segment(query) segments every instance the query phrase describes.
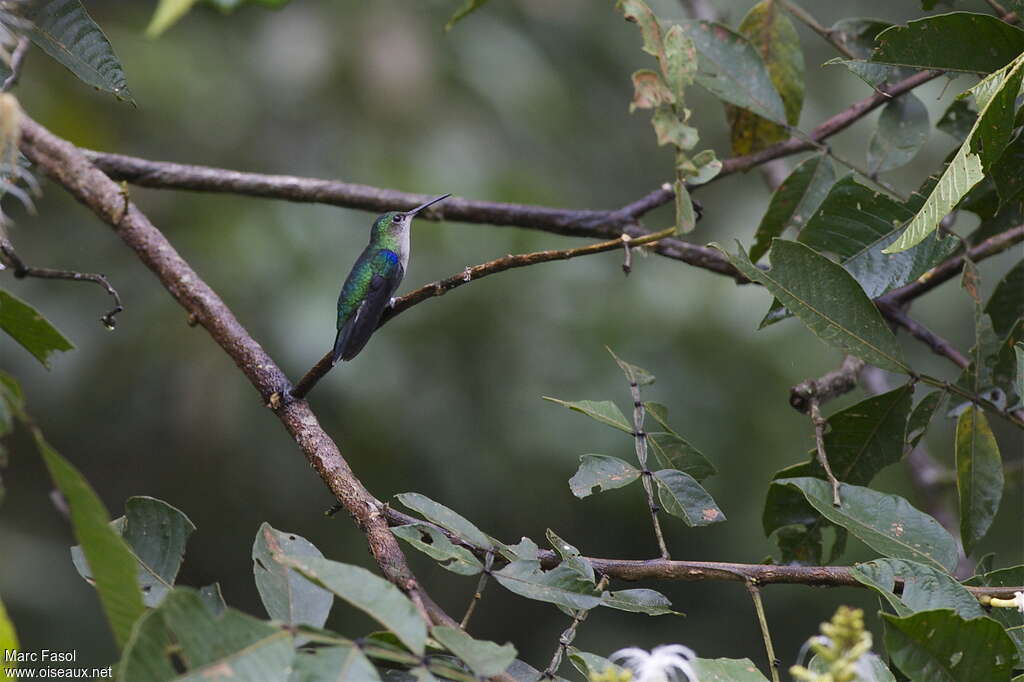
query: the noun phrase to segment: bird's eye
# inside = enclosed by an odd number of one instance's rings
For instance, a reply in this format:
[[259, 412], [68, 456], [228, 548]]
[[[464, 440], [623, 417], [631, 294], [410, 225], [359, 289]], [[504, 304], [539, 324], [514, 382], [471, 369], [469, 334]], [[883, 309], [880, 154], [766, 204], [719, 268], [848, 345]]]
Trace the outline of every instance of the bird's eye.
[[393, 217], [393, 222], [398, 223], [402, 222], [406, 217], [406, 215], [404, 214], [398, 214]]

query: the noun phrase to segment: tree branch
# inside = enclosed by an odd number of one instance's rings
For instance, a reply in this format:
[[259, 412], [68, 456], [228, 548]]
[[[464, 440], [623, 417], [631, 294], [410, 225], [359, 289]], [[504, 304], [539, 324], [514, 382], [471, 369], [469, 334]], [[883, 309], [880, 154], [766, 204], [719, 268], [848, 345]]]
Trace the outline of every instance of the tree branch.
[[[618, 238], [574, 249], [552, 250], [505, 256], [479, 265], [467, 267], [447, 278], [423, 286], [395, 300], [382, 316], [378, 328], [411, 307], [428, 299], [441, 296], [451, 290], [484, 277], [511, 269], [605, 252], [624, 247], [630, 249], [657, 242], [674, 233], [675, 227], [655, 233], [648, 233], [636, 238], [623, 235]], [[332, 368], [332, 352], [328, 351], [296, 384], [290, 391], [291, 398], [302, 399]]]
[[[585, 557], [596, 572], [611, 578], [633, 582], [646, 580], [688, 582], [754, 582], [759, 585], [778, 584], [795, 584], [826, 587], [866, 587], [853, 577], [850, 566], [812, 566], [696, 561], [683, 561], [659, 558], [643, 560]], [[465, 542], [439, 526], [386, 506], [383, 511], [390, 525], [397, 526], [414, 523], [431, 525], [453, 542], [483, 556], [486, 550]], [[1012, 597], [1014, 592], [1024, 590], [1024, 586], [996, 587], [964, 587], [977, 596]], [[555, 551], [541, 550], [538, 555], [543, 569], [551, 569], [562, 560]], [[902, 587], [902, 581], [897, 578], [897, 586]]]
[[[21, 151], [36, 165], [115, 230], [116, 234], [132, 249], [182, 307], [202, 326], [231, 358], [267, 403], [273, 394], [286, 391], [290, 385], [287, 378], [270, 356], [249, 334], [222, 300], [176, 251], [163, 235], [135, 205], [122, 194], [121, 188], [87, 160], [74, 145], [57, 137], [27, 116], [22, 121]], [[433, 622], [457, 627], [457, 623], [445, 614], [418, 585], [395, 538], [391, 533], [382, 510], [383, 505], [370, 494], [354, 474], [333, 440], [323, 430], [308, 404], [303, 401], [292, 401], [275, 408], [275, 414], [295, 440], [313, 468], [366, 534], [371, 553], [384, 575], [423, 607]]]
[[936, 334], [920, 323], [913, 319], [899, 306], [893, 306], [880, 300], [875, 302], [886, 318], [908, 331], [911, 335], [924, 343], [936, 354], [947, 358], [963, 370], [969, 365], [969, 359], [947, 340]]
[[792, 387], [790, 391], [790, 403], [793, 408], [804, 413], [809, 413], [812, 399], [816, 400], [821, 404], [853, 390], [857, 385], [858, 376], [865, 366], [864, 362], [855, 356], [847, 355], [839, 368], [828, 373], [816, 379], [808, 379]]

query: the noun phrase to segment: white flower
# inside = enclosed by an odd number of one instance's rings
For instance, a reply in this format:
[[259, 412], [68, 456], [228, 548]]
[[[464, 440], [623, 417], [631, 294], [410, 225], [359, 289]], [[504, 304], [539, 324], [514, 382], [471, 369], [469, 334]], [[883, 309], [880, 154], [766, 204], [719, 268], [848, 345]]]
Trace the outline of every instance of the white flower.
[[690, 662], [696, 657], [693, 650], [683, 645], [674, 644], [657, 646], [651, 652], [635, 647], [621, 649], [611, 654], [610, 659], [616, 662], [620, 661], [634, 673], [636, 682], [680, 682], [684, 679], [688, 682], [700, 682]]
[[1005, 608], [1016, 608], [1022, 613], [1024, 613], [1024, 591], [1016, 591], [1012, 599], [991, 598], [989, 601], [990, 606]]

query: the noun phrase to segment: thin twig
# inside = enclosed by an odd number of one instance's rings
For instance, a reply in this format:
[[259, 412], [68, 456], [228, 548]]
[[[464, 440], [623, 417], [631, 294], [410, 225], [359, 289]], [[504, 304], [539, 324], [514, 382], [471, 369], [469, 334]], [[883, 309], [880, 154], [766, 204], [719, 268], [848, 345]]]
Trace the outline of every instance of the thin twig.
[[472, 598], [463, 617], [460, 622], [460, 628], [465, 630], [476, 607], [477, 603], [481, 600], [483, 592], [486, 587], [489, 575], [490, 575], [494, 560], [494, 551], [488, 550], [485, 556], [485, 563]]
[[886, 318], [903, 328], [914, 337], [922, 342], [936, 354], [947, 358], [963, 370], [970, 364], [968, 358], [964, 355], [947, 340], [936, 334], [920, 323], [913, 319], [899, 306], [890, 306], [886, 303], [876, 302], [880, 308], [886, 306], [884, 313]]
[[913, 378], [934, 387], [943, 389], [988, 411], [1000, 417], [1024, 431], [1024, 418], [1017, 414], [1018, 410], [1008, 410], [1000, 407], [982, 396], [962, 388], [945, 380], [922, 374], [918, 374]]
[[849, 49], [842, 40], [836, 38], [836, 31], [823, 25], [805, 10], [789, 0], [781, 0], [781, 4], [788, 12], [815, 32], [832, 45], [842, 54], [849, 59], [858, 59], [858, 56], [851, 51]]
[[[428, 299], [441, 296], [451, 290], [487, 276], [508, 270], [552, 261], [563, 260], [610, 251], [628, 245], [630, 249], [656, 242], [669, 236], [675, 232], [675, 228], [670, 228], [654, 233], [650, 233], [634, 238], [622, 237], [574, 249], [552, 250], [505, 256], [476, 266], [467, 267], [447, 278], [423, 286], [399, 298], [384, 312], [378, 328], [411, 307]], [[332, 368], [332, 352], [328, 351], [291, 389], [290, 396], [294, 399], [303, 399]]]
[[[550, 662], [540, 679], [554, 680], [565, 653], [574, 640], [578, 626], [586, 619], [589, 613], [589, 609], [580, 609], [574, 612], [573, 619], [569, 627], [560, 635], [558, 644]], [[610, 578], [603, 574], [595, 589], [600, 594], [607, 586]]]
[[822, 467], [832, 488], [833, 507], [841, 507], [840, 491], [840, 483], [833, 473], [828, 460], [824, 442], [824, 435], [827, 424], [827, 420], [822, 416], [818, 400], [814, 395], [809, 400], [809, 414], [814, 428], [817, 460]]
[[773, 682], [780, 682], [779, 669], [779, 663], [775, 655], [771, 637], [767, 622], [759, 588], [756, 581], [752, 580], [746, 580], [745, 585], [752, 599], [764, 642], [770, 670]]
[[11, 56], [11, 60], [9, 65], [10, 73], [3, 83], [0, 87], [0, 92], [9, 92], [17, 83], [20, 77], [26, 55], [30, 47], [31, 43], [27, 37], [21, 36]]
[[92, 282], [104, 288], [114, 301], [114, 307], [99, 319], [107, 329], [113, 330], [116, 326], [115, 316], [124, 310], [118, 293], [103, 274], [44, 268], [29, 267], [21, 259], [8, 239], [0, 236], [0, 254], [12, 267], [14, 276], [19, 279], [28, 277], [46, 279], [56, 279], [87, 282]]

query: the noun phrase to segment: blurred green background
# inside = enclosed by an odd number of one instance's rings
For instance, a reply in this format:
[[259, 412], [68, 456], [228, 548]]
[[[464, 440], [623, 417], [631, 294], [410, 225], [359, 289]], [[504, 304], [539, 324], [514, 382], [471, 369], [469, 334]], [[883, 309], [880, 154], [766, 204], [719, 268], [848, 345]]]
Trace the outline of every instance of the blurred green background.
[[[93, 0], [87, 7], [109, 36], [126, 69], [137, 109], [87, 87], [39, 52], [31, 52], [17, 93], [28, 115], [81, 146], [151, 158], [266, 172], [334, 178], [422, 193], [583, 208], [617, 208], [670, 179], [672, 152], [656, 147], [646, 112], [628, 113], [631, 71], [653, 66], [636, 32], [607, 2], [524, 0], [491, 3], [445, 35], [440, 29], [458, 2], [386, 0], [369, 3], [296, 0], [280, 13], [251, 8], [226, 17], [201, 6], [155, 42], [142, 36], [154, 3]], [[463, 513], [492, 535], [511, 542], [552, 529], [590, 555], [644, 558], [656, 553], [639, 486], [576, 501], [566, 484], [583, 452], [632, 457], [630, 439], [540, 398], [628, 400], [628, 388], [603, 346], [658, 375], [645, 397], [668, 404], [674, 427], [715, 462], [721, 473], [705, 483], [729, 521], [695, 530], [669, 517], [664, 522], [673, 558], [759, 562], [773, 552], [759, 524], [765, 491], [773, 471], [803, 458], [813, 439], [810, 423], [787, 404], [788, 386], [837, 366], [840, 357], [794, 321], [755, 331], [770, 300], [765, 292], [660, 257], [637, 258], [632, 276], [623, 278], [617, 252], [497, 275], [411, 309], [378, 334], [356, 361], [337, 368], [311, 395], [313, 408], [365, 484], [382, 499], [398, 492], [419, 491]], [[112, 232], [56, 186], [45, 182], [38, 217], [7, 204], [17, 223], [10, 236], [29, 265], [106, 272], [127, 306], [114, 333], [96, 321], [110, 301], [92, 285], [0, 278], [0, 285], [33, 303], [78, 345], [46, 371], [7, 337], [0, 339], [1, 365], [21, 379], [31, 412], [53, 445], [85, 473], [115, 517], [132, 494], [158, 496], [185, 511], [196, 524], [180, 582], [197, 586], [219, 580], [228, 604], [263, 617], [251, 573], [250, 544], [261, 521], [306, 536], [333, 559], [371, 566], [363, 537], [346, 516], [323, 517], [333, 499], [232, 362], [185, 314]], [[328, 348], [334, 337], [334, 305], [341, 282], [367, 238], [372, 215], [331, 207], [132, 188], [130, 194], [292, 378], [297, 378]], [[70, 529], [47, 497], [52, 487], [30, 441], [22, 432], [12, 439], [0, 517], [0, 589], [26, 649], [77, 649], [81, 665], [108, 665], [116, 655], [95, 594], [76, 574], [69, 559]], [[738, 584], [657, 584], [687, 616], [654, 618], [605, 610], [592, 614], [576, 638], [578, 647], [604, 654], [620, 646], [683, 642], [704, 657], [751, 657], [764, 667], [763, 648], [748, 595]], [[419, 221], [403, 291], [503, 254], [586, 243], [521, 229]], [[542, 669], [568, 619], [549, 605], [523, 600], [492, 585], [473, 619], [476, 636], [515, 643], [523, 658]], [[867, 591], [774, 586], [765, 590], [768, 616], [784, 668], [840, 602], [877, 610]], [[749, 243], [770, 194], [757, 171], [697, 191], [706, 213], [692, 240]], [[871, 91], [841, 67], [819, 67], [834, 54], [826, 43], [800, 25], [807, 66], [807, 95], [800, 126], [807, 130]], [[965, 350], [972, 342], [970, 302], [952, 282], [915, 306], [917, 317]], [[978, 552], [998, 551], [997, 567], [1022, 561], [1020, 476], [1011, 478], [999, 519]], [[476, 585], [410, 553], [409, 558], [429, 592], [453, 614], [461, 614]], [[848, 3], [807, 3], [824, 23], [856, 15], [900, 22], [919, 16], [918, 4], [862, 0]], [[696, 90], [691, 105], [703, 144], [729, 155], [722, 106]], [[886, 178], [904, 190], [914, 189], [954, 145], [937, 131], [914, 163]], [[839, 153], [862, 162], [876, 113], [833, 142]], [[968, 78], [951, 85], [941, 78], [918, 90], [935, 121]], [[921, 503], [900, 465], [880, 475], [875, 486]], [[337, 605], [329, 625], [354, 636], [371, 630], [369, 619]], [[953, 378], [953, 366], [913, 344], [905, 344], [917, 367]], [[943, 422], [927, 438], [932, 453], [947, 464], [952, 460], [951, 427]], [[987, 261], [982, 271], [987, 292], [1021, 251]], [[733, 27], [753, 2], [712, 2]], [[1020, 459], [1020, 436], [999, 430], [1005, 457]], [[651, 2], [664, 18], [685, 18], [681, 3]], [[646, 218], [648, 228], [662, 228], [672, 216], [665, 208]], [[871, 556], [854, 540], [844, 562]], [[864, 396], [859, 392], [827, 406], [829, 413]], [[975, 218], [965, 213], [956, 229], [966, 234]]]

